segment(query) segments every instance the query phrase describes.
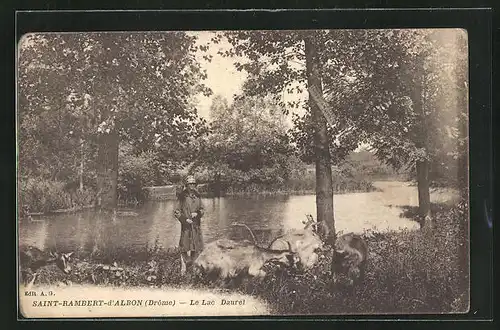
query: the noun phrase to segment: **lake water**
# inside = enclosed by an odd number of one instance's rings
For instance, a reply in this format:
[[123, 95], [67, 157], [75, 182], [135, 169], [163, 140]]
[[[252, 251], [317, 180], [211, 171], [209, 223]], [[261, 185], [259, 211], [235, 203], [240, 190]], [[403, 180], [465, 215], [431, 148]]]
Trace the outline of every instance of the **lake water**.
[[[43, 249], [56, 249], [62, 251], [90, 251], [112, 249], [139, 248], [157, 243], [166, 248], [178, 246], [180, 231], [180, 223], [172, 217], [174, 201], [151, 202], [136, 211], [137, 216], [117, 216], [115, 220], [111, 215], [92, 211], [46, 217], [36, 222], [22, 221], [19, 226], [19, 240], [21, 244], [28, 244]], [[202, 221], [202, 229], [205, 243], [223, 237], [235, 239], [252, 238], [245, 228], [230, 226], [235, 221], [247, 224], [254, 232], [259, 242], [264, 243], [288, 230], [303, 227], [301, 221], [305, 219], [305, 214], [309, 213], [315, 216], [315, 195], [304, 196], [228, 197], [203, 200], [205, 207], [205, 215]], [[400, 217], [403, 210], [402, 206], [418, 206], [417, 188], [405, 182], [384, 181], [374, 183], [380, 191], [334, 195], [335, 222], [337, 231], [361, 233], [365, 230], [383, 231], [419, 228], [418, 224], [411, 220]], [[451, 191], [438, 190], [431, 193], [431, 202], [453, 203], [457, 195]]]

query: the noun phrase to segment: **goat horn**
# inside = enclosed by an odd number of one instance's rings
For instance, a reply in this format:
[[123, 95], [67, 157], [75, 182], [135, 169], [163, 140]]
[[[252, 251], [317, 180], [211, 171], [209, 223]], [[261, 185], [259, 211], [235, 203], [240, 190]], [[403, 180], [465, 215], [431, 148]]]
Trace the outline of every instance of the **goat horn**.
[[286, 241], [288, 245], [288, 246], [289, 249], [288, 249], [291, 253], [292, 251], [291, 245], [289, 241]]

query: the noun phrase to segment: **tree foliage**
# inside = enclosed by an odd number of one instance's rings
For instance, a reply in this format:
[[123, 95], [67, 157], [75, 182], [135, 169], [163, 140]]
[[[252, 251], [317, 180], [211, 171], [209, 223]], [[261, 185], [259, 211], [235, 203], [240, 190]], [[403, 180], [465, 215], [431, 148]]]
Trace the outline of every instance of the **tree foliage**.
[[[461, 30], [431, 29], [405, 29], [401, 30], [328, 30], [306, 31], [232, 31], [223, 34], [234, 47], [223, 55], [230, 56], [246, 55], [249, 61], [236, 63], [237, 69], [246, 71], [250, 74], [243, 91], [248, 95], [271, 94], [284, 105], [282, 92], [294, 93], [294, 88], [299, 94], [307, 87], [306, 70], [312, 59], [307, 57], [304, 46], [310, 40], [314, 45], [315, 62], [319, 68], [314, 74], [332, 111], [334, 118], [328, 118], [330, 123], [327, 128], [328, 144], [332, 162], [338, 162], [361, 143], [366, 143], [375, 148], [378, 157], [396, 168], [416, 169], [422, 213], [427, 214], [429, 210], [429, 174], [437, 174], [436, 168], [443, 166], [445, 171], [450, 171], [450, 156], [462, 159], [459, 172], [464, 170], [464, 157], [467, 135], [464, 120], [467, 110], [464, 100], [466, 93], [466, 36]], [[289, 108], [304, 108], [305, 113], [294, 118], [295, 127], [292, 134], [302, 158], [307, 161], [318, 160], [318, 146], [323, 143], [318, 134], [321, 128], [310, 109], [310, 103], [295, 100], [286, 104]], [[219, 42], [220, 35], [213, 40]]]
[[[87, 169], [98, 166], [96, 151], [103, 145], [102, 138], [112, 134], [118, 135], [118, 141], [126, 141], [139, 151], [144, 152], [155, 150], [164, 161], [178, 157], [186, 157], [191, 151], [190, 144], [204, 130], [205, 124], [197, 115], [192, 97], [199, 93], [210, 95], [211, 91], [200, 82], [207, 76], [193, 56], [197, 49], [196, 38], [183, 32], [152, 33], [105, 33], [31, 34], [24, 36], [19, 45], [18, 97], [19, 148], [21, 172], [30, 175], [42, 175], [67, 180], [70, 172], [75, 174], [78, 160], [85, 156]], [[78, 146], [83, 143], [86, 147], [86, 156]]]
[[[412, 168], [417, 161], [422, 159], [433, 160], [447, 154], [458, 156], [458, 148], [468, 136], [459, 133], [460, 122], [467, 118], [467, 44], [466, 37], [461, 30], [406, 30], [339, 30], [329, 31], [331, 42], [325, 42], [325, 50], [329, 58], [324, 61], [323, 81], [326, 87], [325, 95], [331, 106], [336, 109], [338, 119], [347, 121], [346, 125], [357, 135], [360, 141], [369, 143], [376, 148], [379, 157], [397, 168], [408, 166]], [[457, 138], [461, 141], [456, 145]]]
[[239, 185], [253, 183], [268, 185], [285, 182], [288, 174], [287, 168], [289, 155], [292, 151], [291, 147], [287, 138], [282, 111], [278, 105], [269, 98], [247, 97], [237, 98], [230, 107], [224, 98], [216, 95], [210, 109], [212, 120], [210, 124], [211, 132], [205, 142], [202, 165], [208, 180], [213, 180], [217, 178], [230, 184]]

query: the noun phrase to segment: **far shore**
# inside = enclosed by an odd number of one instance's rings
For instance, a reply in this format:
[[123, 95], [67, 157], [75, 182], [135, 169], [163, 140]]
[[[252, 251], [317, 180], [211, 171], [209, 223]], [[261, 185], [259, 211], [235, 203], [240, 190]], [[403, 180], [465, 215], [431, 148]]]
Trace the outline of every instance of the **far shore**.
[[[247, 197], [284, 196], [294, 196], [315, 195], [317, 191], [310, 189], [303, 190], [280, 190], [230, 191], [225, 193], [220, 196], [216, 196], [210, 193], [201, 192], [202, 198], [222, 198], [226, 197], [231, 198]], [[371, 182], [371, 185], [363, 189], [353, 189], [337, 190], [332, 193], [335, 195], [342, 195], [362, 193], [379, 192], [386, 190], [390, 191], [392, 186], [396, 187], [405, 186], [416, 186], [416, 182], [405, 180], [398, 180], [382, 179]], [[95, 207], [94, 205], [85, 205], [68, 208], [51, 210], [44, 212], [29, 212], [24, 217], [36, 222], [38, 217], [50, 216], [67, 213], [76, 213], [91, 209]], [[171, 200], [175, 200], [175, 196], [158, 196], [155, 198], [150, 199], [145, 202], [154, 202]], [[133, 209], [141, 208], [140, 206], [128, 205], [120, 201], [117, 208], [118, 210]], [[439, 194], [440, 191], [456, 191], [452, 188], [436, 187], [431, 187], [431, 194]]]
[[[259, 191], [241, 191], [227, 192], [216, 197], [214, 194], [203, 192], [200, 193], [203, 198], [241, 197], [262, 196], [291, 196], [312, 195], [317, 192], [314, 190], [263, 190]], [[28, 212], [25, 217], [49, 216], [58, 214], [69, 213], [75, 213], [94, 208], [94, 205], [85, 205], [83, 206], [77, 206], [69, 208], [51, 210], [44, 212]], [[334, 195], [338, 195], [352, 193], [359, 193], [377, 191], [373, 186], [368, 189], [355, 189], [334, 191]], [[172, 200], [176, 199], [175, 195], [170, 196], [159, 196], [146, 201], [150, 202]], [[121, 202], [120, 201], [117, 209], [130, 209], [137, 208], [137, 206], [131, 206]]]

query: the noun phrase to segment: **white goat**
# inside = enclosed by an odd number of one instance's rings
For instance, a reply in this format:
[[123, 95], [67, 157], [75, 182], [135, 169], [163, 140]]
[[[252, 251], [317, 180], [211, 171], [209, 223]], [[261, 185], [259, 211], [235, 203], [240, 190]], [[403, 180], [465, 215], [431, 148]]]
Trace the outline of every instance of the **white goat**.
[[269, 249], [281, 249], [290, 244], [292, 252], [296, 252], [300, 259], [299, 265], [303, 270], [307, 270], [313, 267], [318, 260], [318, 252], [324, 248], [324, 244], [320, 237], [316, 232], [318, 223], [313, 218], [311, 215], [306, 215], [308, 221], [301, 221], [306, 226], [302, 229], [298, 229], [292, 230], [274, 239], [269, 245]]
[[204, 275], [215, 273], [222, 279], [230, 279], [242, 274], [260, 278], [266, 277], [266, 273], [263, 269], [264, 265], [271, 262], [286, 266], [295, 266], [300, 260], [296, 253], [292, 252], [290, 244], [286, 249], [273, 249], [261, 247], [257, 245], [252, 231], [246, 225], [242, 225], [248, 228], [255, 242], [243, 241], [238, 242], [228, 239], [221, 239], [207, 244], [203, 250], [194, 262], [195, 268]]

